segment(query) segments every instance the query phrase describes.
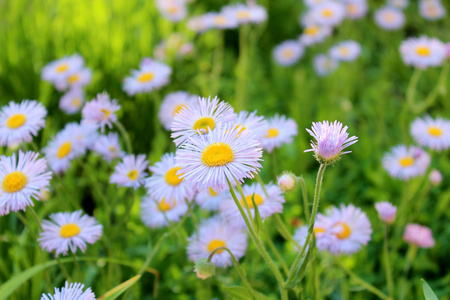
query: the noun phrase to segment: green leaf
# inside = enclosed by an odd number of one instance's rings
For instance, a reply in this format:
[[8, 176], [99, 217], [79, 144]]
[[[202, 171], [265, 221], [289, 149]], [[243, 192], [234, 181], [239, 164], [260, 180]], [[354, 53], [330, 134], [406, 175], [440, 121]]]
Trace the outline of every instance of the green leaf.
[[100, 300], [111, 300], [115, 299], [123, 293], [132, 286], [140, 279], [141, 275], [137, 275], [115, 287], [109, 291], [99, 298], [97, 299]]
[[[234, 300], [248, 300], [253, 298], [247, 288], [240, 286], [234, 286], [232, 287], [222, 287], [222, 291], [230, 298]], [[256, 297], [257, 300], [269, 300], [269, 298], [264, 295], [260, 293], [255, 291]]]
[[254, 197], [255, 197], [255, 193], [253, 193], [252, 198], [253, 207], [255, 212], [254, 218], [256, 227], [256, 231], [259, 235], [261, 229], [263, 225], [261, 217], [259, 211], [258, 206], [255, 202]]
[[424, 295], [426, 300], [439, 300], [438, 298], [431, 288], [424, 279], [421, 279], [423, 288]]
[[309, 260], [310, 260], [312, 256], [312, 252], [313, 246], [312, 248], [312, 243], [310, 243], [308, 250], [303, 256], [301, 261], [297, 269], [298, 270], [291, 270], [291, 272], [294, 271], [294, 275], [293, 276], [289, 276], [289, 281], [285, 283], [285, 288], [287, 289], [291, 289], [295, 287], [303, 278], [305, 276]]

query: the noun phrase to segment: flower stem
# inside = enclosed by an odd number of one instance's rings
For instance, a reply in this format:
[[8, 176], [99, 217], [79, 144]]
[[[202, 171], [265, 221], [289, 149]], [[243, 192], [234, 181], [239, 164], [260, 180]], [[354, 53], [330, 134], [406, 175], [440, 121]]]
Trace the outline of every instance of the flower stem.
[[132, 154], [133, 152], [131, 141], [128, 133], [123, 125], [120, 121], [118, 121], [114, 123], [119, 131], [125, 142], [126, 147], [127, 151], [128, 154]]
[[384, 237], [384, 246], [383, 250], [385, 267], [386, 279], [388, 289], [388, 293], [390, 298], [393, 299], [394, 293], [394, 287], [392, 277], [392, 270], [390, 264], [389, 254], [388, 235], [388, 228], [389, 228], [387, 224], [385, 224]]
[[406, 95], [406, 101], [410, 109], [413, 109], [415, 102], [414, 98], [415, 98], [416, 87], [421, 73], [421, 69], [417, 68], [416, 68], [411, 78], [407, 88]]
[[309, 204], [306, 184], [303, 178], [304, 177], [300, 177], [299, 180], [302, 192], [302, 195], [304, 207], [304, 211], [306, 220], [310, 220]]
[[246, 199], [245, 195], [241, 186], [239, 182], [235, 179], [236, 180], [237, 188], [239, 192], [242, 199], [241, 203], [243, 202], [247, 212], [248, 216], [249, 219], [253, 228], [257, 228], [256, 227], [253, 216], [251, 213], [249, 205]]
[[376, 295], [380, 298], [384, 300], [389, 300], [390, 298], [377, 288], [359, 277], [351, 271], [342, 265], [340, 265], [341, 269], [350, 276], [353, 280], [357, 282], [367, 290], [372, 293]]
[[404, 274], [405, 278], [406, 278], [411, 267], [411, 265], [414, 260], [416, 256], [418, 251], [418, 247], [415, 245], [413, 245], [411, 244], [409, 249], [407, 253], [406, 262], [404, 268]]
[[65, 277], [67, 281], [71, 282], [72, 281], [70, 276], [65, 268], [62, 263], [59, 257], [57, 256], [56, 255], [56, 259], [60, 269], [64, 275], [64, 277]]
[[32, 206], [29, 206], [29, 209], [38, 226], [41, 231], [42, 229], [42, 227], [41, 222], [34, 209]]
[[280, 264], [282, 269], [287, 277], [288, 273], [289, 275], [289, 269], [281, 255], [272, 241], [272, 240], [264, 226], [262, 226], [262, 230], [264, 234], [266, 237], [267, 242], [271, 250]]
[[37, 240], [36, 236], [32, 230], [32, 229], [26, 218], [18, 211], [16, 213], [17, 216], [23, 224], [28, 230], [30, 234], [33, 239], [33, 240]]
[[207, 260], [209, 262], [210, 262], [212, 258], [217, 252], [225, 250], [229, 253], [236, 268], [245, 286], [249, 292], [252, 297], [252, 299], [257, 299], [255, 292], [248, 281], [245, 275], [238, 262], [233, 254], [228, 248], [224, 247], [218, 247], [212, 251]]

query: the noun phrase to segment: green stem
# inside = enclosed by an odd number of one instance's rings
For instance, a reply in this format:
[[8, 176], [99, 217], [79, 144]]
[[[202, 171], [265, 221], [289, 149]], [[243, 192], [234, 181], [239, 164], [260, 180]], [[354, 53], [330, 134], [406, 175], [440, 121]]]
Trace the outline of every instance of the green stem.
[[36, 236], [32, 230], [32, 229], [26, 218], [18, 211], [16, 213], [17, 216], [23, 224], [28, 230], [29, 231], [31, 236], [34, 239], [32, 240], [37, 240]]
[[283, 270], [286, 276], [289, 274], [289, 269], [281, 255], [272, 241], [272, 240], [266, 229], [265, 229], [263, 225], [262, 228], [263, 232], [266, 237], [266, 240], [269, 246], [269, 247], [275, 256], [276, 258], [280, 263], [281, 267]]
[[301, 185], [302, 194], [304, 209], [305, 216], [306, 220], [310, 220], [309, 203], [308, 199], [307, 190], [306, 184], [302, 176], [299, 179], [300, 187]]
[[240, 195], [242, 200], [241, 203], [243, 202], [247, 212], [248, 216], [249, 219], [253, 228], [257, 228], [256, 227], [253, 216], [251, 213], [251, 211], [242, 188], [239, 182], [235, 179], [238, 191], [239, 191]]
[[368, 291], [376, 295], [380, 298], [384, 300], [389, 300], [390, 298], [381, 291], [374, 286], [362, 279], [355, 274], [351, 271], [342, 265], [340, 265], [341, 269], [351, 277], [351, 278], [362, 286]]
[[394, 287], [392, 277], [392, 270], [390, 264], [389, 254], [388, 235], [388, 228], [389, 228], [387, 224], [385, 224], [384, 237], [384, 249], [383, 247], [384, 259], [385, 266], [386, 280], [388, 289], [388, 293], [390, 298], [393, 299], [394, 293]]
[[133, 152], [131, 141], [128, 133], [123, 125], [120, 121], [117, 121], [114, 123], [119, 131], [125, 142], [126, 147], [127, 151], [128, 154], [132, 154]]
[[424, 110], [433, 105], [436, 99], [439, 95], [440, 94], [445, 94], [446, 92], [446, 85], [445, 85], [447, 78], [450, 65], [450, 63], [449, 62], [445, 62], [441, 70], [441, 71], [437, 84], [427, 97], [422, 105], [417, 106], [415, 110], [416, 113], [420, 113]]
[[274, 176], [275, 180], [277, 178], [278, 172], [278, 162], [276, 156], [276, 149], [273, 149], [271, 153], [272, 169]]
[[261, 186], [266, 196], [268, 196], [268, 194], [263, 181], [261, 177], [257, 172], [255, 175], [255, 178], [257, 181]]
[[82, 274], [81, 269], [77, 260], [77, 259], [75, 255], [75, 253], [71, 252], [72, 257], [74, 262], [74, 264], [78, 272], [79, 276], [83, 275]]
[[248, 281], [245, 275], [238, 262], [233, 254], [228, 248], [224, 247], [218, 247], [212, 251], [207, 260], [209, 262], [210, 262], [212, 258], [217, 252], [222, 251], [224, 250], [228, 252], [231, 257], [234, 264], [245, 286], [249, 292], [253, 299], [257, 299], [255, 292]]
[[41, 231], [42, 231], [42, 227], [41, 222], [34, 209], [32, 206], [29, 206], [29, 211], [30, 211], [38, 226]]
[[414, 260], [416, 256], [418, 251], [418, 247], [415, 245], [411, 244], [409, 249], [407, 253], [406, 262], [404, 268], [404, 275], [406, 279], [408, 274], [408, 273]]
[[71, 282], [72, 281], [70, 276], [65, 268], [62, 263], [59, 257], [57, 255], [56, 259], [58, 263], [59, 267], [67, 281]]
[[276, 226], [280, 234], [287, 240], [291, 241], [299, 249], [303, 248], [302, 247], [293, 237], [289, 231], [286, 227], [282, 219], [281, 218], [280, 214], [274, 214], [273, 217], [274, 221], [275, 219]]
[[421, 73], [421, 69], [420, 68], [416, 68], [411, 78], [407, 88], [406, 95], [406, 101], [410, 109], [411, 109], [414, 107], [415, 103], [415, 97], [416, 87]]
[[228, 183], [232, 197], [245, 222], [251, 237], [260, 253], [268, 265], [275, 277], [278, 283], [281, 295], [281, 299], [285, 300], [289, 298], [287, 298], [287, 291], [283, 287], [283, 279], [281, 274], [275, 265], [273, 261], [265, 249], [261, 242], [259, 238], [255, 233], [253, 228], [236, 195], [229, 179], [227, 178]]
[[247, 84], [247, 79], [248, 57], [248, 39], [249, 25], [239, 26], [239, 53], [237, 74], [236, 89], [236, 101], [237, 99], [236, 107], [239, 111], [246, 108], [247, 96], [246, 90]]

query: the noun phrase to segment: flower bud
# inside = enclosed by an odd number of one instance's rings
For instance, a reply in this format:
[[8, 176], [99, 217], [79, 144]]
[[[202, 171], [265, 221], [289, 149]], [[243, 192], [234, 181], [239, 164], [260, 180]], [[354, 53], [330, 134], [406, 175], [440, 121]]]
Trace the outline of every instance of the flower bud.
[[392, 224], [395, 220], [397, 209], [397, 207], [388, 202], [379, 202], [375, 204], [375, 207], [378, 213], [381, 220], [388, 224]]
[[298, 180], [294, 173], [290, 172], [283, 172], [283, 173], [278, 179], [278, 185], [283, 192], [289, 192], [293, 190], [297, 185], [298, 184]]
[[202, 279], [204, 280], [215, 275], [215, 264], [209, 261], [205, 258], [200, 258], [195, 265], [194, 273], [195, 271], [197, 276], [197, 277]]
[[435, 244], [435, 240], [433, 239], [431, 229], [427, 227], [416, 224], [410, 223], [412, 224], [407, 224], [403, 237], [403, 238], [407, 243], [415, 245], [418, 247], [423, 248], [430, 248], [434, 246]]
[[430, 172], [430, 173], [429, 177], [430, 181], [433, 185], [438, 185], [442, 182], [443, 178], [441, 173], [438, 170], [434, 169]]

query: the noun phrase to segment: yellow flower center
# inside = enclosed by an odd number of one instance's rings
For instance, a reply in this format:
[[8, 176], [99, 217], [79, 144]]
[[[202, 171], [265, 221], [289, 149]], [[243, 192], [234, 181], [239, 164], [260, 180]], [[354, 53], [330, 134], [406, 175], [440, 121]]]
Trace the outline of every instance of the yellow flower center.
[[341, 47], [339, 50], [340, 54], [344, 56], [348, 56], [350, 53], [349, 49], [346, 47]]
[[354, 4], [349, 4], [347, 7], [347, 11], [351, 14], [355, 14], [359, 11], [357, 11], [357, 6]]
[[112, 146], [111, 146], [107, 149], [111, 152], [116, 152], [116, 147]]
[[439, 127], [434, 126], [430, 126], [428, 129], [428, 133], [432, 136], [437, 137], [441, 137], [443, 133], [442, 129]]
[[111, 114], [111, 111], [106, 109], [100, 109], [103, 113], [104, 114], [102, 118], [102, 120], [106, 120]]
[[130, 170], [132, 171], [128, 172], [127, 177], [131, 179], [133, 181], [134, 181], [138, 178], [139, 172], [136, 170]]
[[[257, 206], [261, 205], [264, 201], [262, 196], [258, 194], [255, 193], [254, 196], [254, 201]], [[245, 197], [245, 201], [246, 201], [249, 207], [250, 208], [254, 208], [252, 200], [253, 196], [253, 194]], [[245, 205], [244, 201], [242, 199], [240, 204]]]
[[391, 23], [396, 20], [395, 19], [395, 18], [393, 13], [389, 12], [387, 12], [386, 14], [385, 12], [384, 18], [387, 22]]
[[79, 107], [81, 103], [81, 99], [77, 97], [75, 98], [73, 98], [72, 102], [72, 106], [77, 107]]
[[265, 137], [269, 138], [273, 138], [278, 136], [279, 134], [279, 130], [275, 128], [270, 128], [265, 135]]
[[72, 142], [64, 142], [59, 148], [57, 153], [57, 157], [60, 159], [64, 158], [65, 157], [70, 153], [72, 148], [71, 143]]
[[250, 13], [247, 11], [238, 11], [236, 14], [237, 18], [240, 19], [246, 19], [250, 18]]
[[312, 25], [314, 26], [312, 26], [306, 27], [304, 31], [305, 34], [308, 35], [314, 35], [318, 33], [319, 32], [319, 28], [320, 27]]
[[285, 49], [282, 53], [283, 57], [288, 58], [292, 58], [294, 55], [294, 53], [292, 49]]
[[58, 65], [56, 69], [57, 72], [60, 73], [65, 72], [68, 68], [68, 64], [64, 63], [59, 65]]
[[414, 163], [414, 158], [410, 156], [405, 156], [407, 157], [403, 157], [399, 159], [399, 164], [403, 167], [409, 167], [413, 165]]
[[147, 73], [143, 73], [139, 76], [138, 81], [142, 83], [146, 83], [150, 81], [154, 78], [154, 74], [151, 72], [145, 72]]
[[187, 106], [183, 104], [179, 105], [175, 108], [173, 115], [177, 114], [179, 112], [184, 108]]
[[26, 121], [26, 116], [23, 114], [17, 113], [19, 114], [15, 114], [9, 117], [6, 122], [6, 126], [11, 129], [16, 129], [22, 126], [23, 126]]
[[327, 18], [331, 17], [332, 15], [333, 17], [333, 11], [330, 9], [325, 9], [322, 11], [322, 15]]
[[171, 14], [173, 14], [177, 13], [179, 9], [178, 10], [178, 6], [174, 5], [171, 5], [168, 9], [167, 11]]
[[204, 129], [207, 133], [208, 131], [208, 126], [212, 131], [215, 127], [215, 123], [213, 119], [209, 117], [205, 117], [198, 119], [195, 123], [193, 129], [195, 130], [199, 130], [203, 131]]
[[77, 74], [75, 74], [68, 77], [68, 82], [71, 84], [73, 84], [79, 81], [80, 76]]
[[215, 24], [220, 25], [225, 25], [227, 21], [227, 19], [223, 16], [218, 16], [214, 18], [214, 20]]
[[428, 47], [424, 46], [420, 46], [416, 48], [416, 53], [421, 56], [429, 56], [431, 53], [430, 49]]
[[204, 164], [210, 167], [222, 166], [232, 162], [234, 158], [234, 154], [232, 149], [227, 143], [217, 142], [219, 143], [214, 143], [206, 147], [202, 152], [201, 159]]
[[[216, 248], [221, 247], [226, 247], [226, 243], [223, 240], [215, 239], [211, 241], [208, 244], [207, 248], [210, 253], [216, 249]], [[225, 251], [221, 249], [216, 252], [217, 254], [223, 252], [221, 251]]]
[[214, 197], [218, 195], [217, 192], [215, 192], [210, 186], [209, 191], [210, 195]]
[[176, 186], [180, 184], [183, 180], [182, 178], [178, 178], [180, 177], [176, 174], [178, 170], [183, 169], [180, 167], [173, 167], [166, 172], [164, 176], [165, 180], [169, 185]]
[[336, 226], [341, 226], [342, 228], [342, 230], [338, 233], [335, 235], [340, 239], [344, 239], [348, 238], [351, 234], [352, 231], [351, 231], [350, 227], [346, 224], [342, 222], [339, 222], [334, 225]]
[[[160, 210], [164, 212], [168, 211], [168, 210], [172, 209], [172, 206], [168, 203], [166, 202], [164, 198], [163, 198], [161, 202], [158, 205]], [[175, 206], [175, 203], [172, 205]]]
[[26, 185], [28, 181], [28, 180], [25, 174], [19, 171], [13, 171], [5, 176], [2, 182], [2, 188], [5, 192], [10, 193], [14, 193], [19, 191], [23, 189]]
[[78, 235], [81, 231], [80, 227], [77, 224], [73, 223], [67, 223], [69, 224], [62, 225], [60, 229], [60, 236], [63, 238], [70, 238]]

